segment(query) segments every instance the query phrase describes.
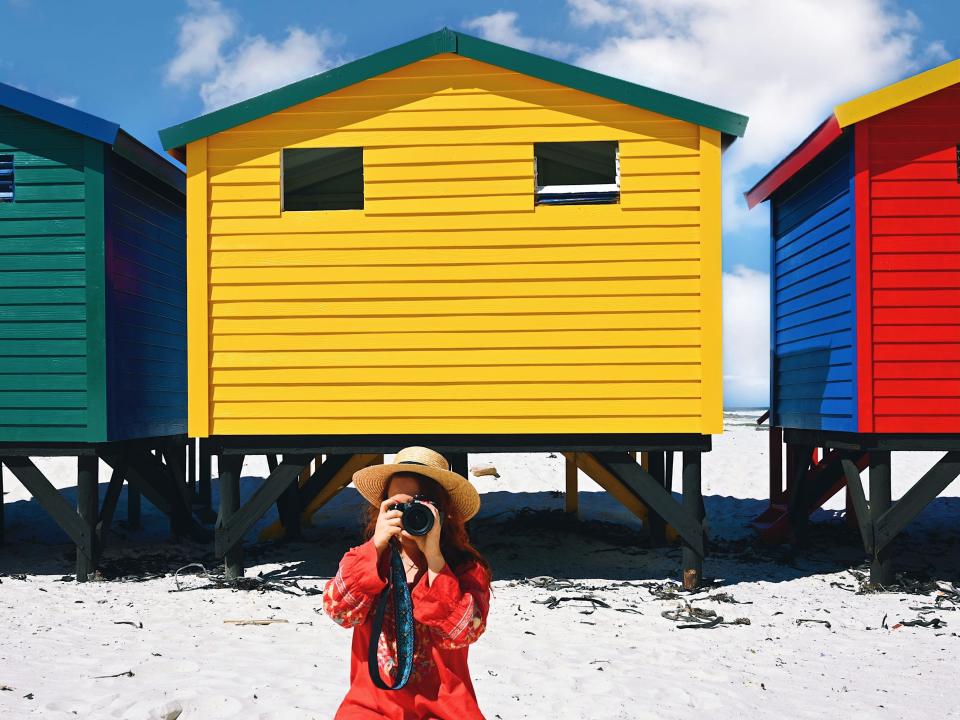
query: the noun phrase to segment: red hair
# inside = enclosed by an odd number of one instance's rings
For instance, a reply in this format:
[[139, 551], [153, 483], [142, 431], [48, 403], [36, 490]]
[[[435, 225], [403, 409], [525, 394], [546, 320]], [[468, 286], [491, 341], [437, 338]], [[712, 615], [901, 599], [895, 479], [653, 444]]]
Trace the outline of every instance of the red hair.
[[[445, 558], [452, 568], [473, 561], [485, 569], [489, 580], [492, 576], [489, 563], [471, 543], [465, 527], [465, 522], [457, 507], [452, 504], [445, 489], [433, 479], [415, 472], [404, 471], [403, 473], [394, 473], [384, 486], [382, 501], [386, 499], [390, 481], [394, 477], [401, 474], [414, 476], [420, 482], [420, 493], [435, 503], [443, 513], [443, 520], [441, 526], [440, 548]], [[374, 534], [379, 513], [379, 507], [371, 504], [366, 507], [366, 524], [364, 530], [364, 537], [369, 540]]]

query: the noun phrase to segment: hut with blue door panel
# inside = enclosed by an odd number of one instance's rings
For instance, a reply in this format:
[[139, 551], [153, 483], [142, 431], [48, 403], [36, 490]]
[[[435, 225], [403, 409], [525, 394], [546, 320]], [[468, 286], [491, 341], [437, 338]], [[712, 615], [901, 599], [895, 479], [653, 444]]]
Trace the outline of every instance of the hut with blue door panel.
[[[872, 580], [883, 585], [892, 582], [891, 543], [910, 521], [960, 474], [960, 103], [960, 60], [955, 60], [844, 103], [746, 195], [751, 207], [770, 200], [771, 254], [771, 506], [756, 522], [763, 538], [774, 542], [802, 535], [807, 516], [838, 492], [846, 491], [848, 521], [860, 530], [866, 551], [873, 557]], [[947, 453], [894, 504], [891, 495], [891, 450], [938, 450]], [[869, 466], [869, 502], [859, 475]], [[783, 484], [782, 444], [786, 443], [786, 488]]]
[[[125, 479], [171, 517], [178, 532], [193, 527], [188, 496], [184, 490], [186, 430], [185, 253], [185, 173], [111, 122], [8, 85], [0, 84], [0, 456], [5, 465], [33, 494], [78, 546], [78, 579], [85, 579], [97, 557], [96, 524], [108, 525]], [[52, 455], [78, 457], [78, 510], [71, 508], [29, 458]], [[98, 504], [97, 457], [115, 469], [102, 507]]]

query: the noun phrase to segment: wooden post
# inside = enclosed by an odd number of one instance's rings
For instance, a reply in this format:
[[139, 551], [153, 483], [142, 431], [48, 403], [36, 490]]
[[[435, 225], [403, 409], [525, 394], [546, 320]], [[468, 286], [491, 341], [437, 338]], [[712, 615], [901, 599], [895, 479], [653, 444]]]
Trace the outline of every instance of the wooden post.
[[141, 527], [141, 494], [138, 488], [128, 482], [127, 483], [127, 527], [131, 530], [139, 530]]
[[86, 582], [90, 574], [95, 570], [98, 558], [98, 546], [96, 528], [99, 517], [98, 474], [98, 457], [94, 455], [79, 455], [77, 461], [78, 472], [77, 497], [77, 510], [81, 523], [81, 532], [88, 538], [87, 551], [77, 548], [76, 563], [76, 582]]
[[191, 496], [195, 498], [197, 493], [196, 477], [197, 475], [197, 452], [195, 439], [187, 437], [186, 446], [188, 461], [188, 485], [190, 490]]
[[[869, 481], [870, 489], [869, 506], [872, 524], [875, 528], [879, 518], [890, 509], [892, 503], [891, 478], [891, 451], [870, 450], [870, 466]], [[881, 585], [891, 585], [894, 579], [891, 554], [889, 545], [881, 550], [876, 549], [879, 543], [875, 543], [871, 567], [870, 581], [874, 584]]]
[[5, 540], [5, 506], [3, 497], [4, 495], [4, 468], [2, 463], [0, 463], [0, 545], [4, 544]]
[[217, 519], [212, 509], [212, 492], [211, 488], [212, 478], [212, 455], [208, 445], [208, 441], [204, 438], [198, 438], [198, 466], [197, 491], [200, 508], [197, 514], [203, 522], [211, 522]]
[[[240, 509], [240, 477], [242, 466], [242, 456], [234, 456], [221, 454], [218, 459], [218, 477], [220, 500], [220, 513], [218, 521], [218, 527], [226, 523]], [[244, 576], [242, 542], [242, 538], [224, 553], [225, 573], [226, 579], [235, 579]]]
[[788, 444], [788, 462], [792, 459], [794, 463], [792, 470], [788, 465], [788, 515], [791, 527], [791, 544], [801, 546], [806, 543], [809, 523], [809, 517], [814, 508], [809, 507], [812, 502], [810, 484], [807, 480], [814, 451], [812, 447], [793, 444]]
[[798, 464], [796, 454], [796, 444], [786, 443], [786, 480], [783, 493], [781, 497], [783, 502], [789, 505], [794, 493], [796, 484], [796, 472]]
[[[649, 532], [651, 545], [655, 547], [660, 547], [666, 544], [666, 523], [662, 517], [657, 513], [651, 510], [648, 516]], [[662, 450], [655, 452], [648, 452], [649, 473], [661, 486], [665, 486], [665, 454]]]
[[469, 479], [468, 458], [468, 453], [464, 452], [456, 452], [454, 453], [449, 453], [449, 461], [451, 466], [451, 470], [458, 473], [464, 477]]
[[579, 517], [578, 476], [577, 453], [573, 452], [566, 456], [565, 469], [565, 511]]
[[785, 492], [783, 486], [783, 473], [782, 428], [772, 425], [769, 429], [769, 496], [771, 505], [784, 502]]
[[299, 537], [301, 533], [301, 515], [302, 509], [300, 501], [300, 488], [306, 485], [312, 474], [310, 463], [301, 471], [298, 478], [291, 482], [278, 499], [277, 503], [278, 515], [284, 530], [284, 538], [289, 539], [294, 539]]
[[[683, 509], [687, 514], [693, 515], [701, 524], [705, 516], [702, 495], [701, 472], [701, 452], [685, 452], [681, 455], [683, 459], [682, 478], [682, 501]], [[697, 553], [688, 543], [684, 542], [682, 550], [683, 576], [683, 584], [685, 589], [692, 590], [698, 587], [702, 579], [703, 556]]]
[[858, 529], [859, 525], [857, 516], [850, 487], [848, 485], [845, 489], [845, 521], [848, 528]]

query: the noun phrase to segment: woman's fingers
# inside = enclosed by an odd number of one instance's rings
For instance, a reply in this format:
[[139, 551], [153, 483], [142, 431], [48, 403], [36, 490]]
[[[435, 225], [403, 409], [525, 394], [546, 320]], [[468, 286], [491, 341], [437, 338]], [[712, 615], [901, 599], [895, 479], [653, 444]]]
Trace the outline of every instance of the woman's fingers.
[[385, 511], [391, 506], [396, 503], [401, 502], [405, 502], [409, 499], [413, 499], [410, 496], [402, 494], [397, 494], [387, 498], [380, 503], [380, 510]]

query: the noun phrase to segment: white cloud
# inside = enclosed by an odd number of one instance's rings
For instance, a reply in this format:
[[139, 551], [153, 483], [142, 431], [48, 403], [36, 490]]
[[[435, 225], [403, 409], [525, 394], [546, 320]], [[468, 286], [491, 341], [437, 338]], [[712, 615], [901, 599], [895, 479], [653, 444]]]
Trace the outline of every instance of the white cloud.
[[216, 109], [285, 85], [295, 81], [325, 71], [338, 63], [327, 55], [327, 49], [332, 41], [327, 33], [312, 34], [295, 27], [289, 29], [286, 39], [276, 45], [260, 36], [245, 39], [231, 55], [213, 80], [202, 83], [200, 91], [206, 110]]
[[75, 95], [69, 95], [67, 96], [62, 96], [55, 98], [56, 102], [72, 107], [77, 107], [79, 102], [79, 97]]
[[196, 84], [206, 112], [214, 110], [324, 71], [339, 63], [340, 59], [329, 55], [330, 48], [338, 43], [328, 32], [310, 33], [296, 26], [289, 28], [285, 40], [274, 43], [261, 36], [239, 36], [238, 21], [234, 13], [226, 9], [216, 0], [188, 0], [189, 12], [179, 18], [178, 53], [168, 65], [166, 75], [167, 82], [187, 86]]
[[223, 8], [217, 0], [188, 0], [190, 12], [179, 18], [180, 30], [178, 36], [178, 55], [168, 64], [166, 76], [167, 82], [184, 84], [198, 77], [203, 77], [223, 68], [222, 46], [233, 37], [236, 31], [236, 23], [232, 14]]
[[467, 21], [463, 24], [467, 29], [476, 30], [482, 38], [522, 50], [558, 57], [566, 57], [576, 52], [576, 46], [566, 43], [528, 36], [523, 34], [517, 26], [518, 13], [513, 11], [499, 11], [489, 15], [481, 16]]
[[740, 266], [723, 275], [723, 334], [724, 406], [743, 407], [765, 407], [769, 401], [769, 324], [770, 280], [768, 274]]
[[740, 193], [814, 129], [835, 104], [905, 76], [945, 57], [944, 45], [936, 43], [921, 47], [918, 40], [919, 22], [911, 12], [899, 12], [888, 0], [781, 0], [777, 3], [743, 0], [567, 0], [571, 22], [582, 27], [592, 27], [609, 33], [598, 46], [581, 54], [575, 62], [585, 67], [719, 106], [750, 116], [747, 134], [726, 156], [725, 225], [729, 228], [749, 223], [764, 224], [762, 211], [747, 216]]

